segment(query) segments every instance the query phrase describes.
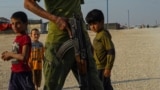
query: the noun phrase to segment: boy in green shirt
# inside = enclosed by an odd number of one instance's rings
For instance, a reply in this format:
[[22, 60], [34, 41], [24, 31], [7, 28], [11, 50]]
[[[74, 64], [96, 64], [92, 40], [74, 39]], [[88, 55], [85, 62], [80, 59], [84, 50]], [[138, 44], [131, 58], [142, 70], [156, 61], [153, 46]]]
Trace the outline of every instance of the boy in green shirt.
[[112, 42], [110, 33], [106, 30], [104, 28], [104, 16], [102, 12], [103, 11], [97, 10], [99, 9], [95, 9], [91, 11], [87, 14], [86, 19], [86, 21], [89, 25], [90, 29], [96, 33], [97, 33], [96, 36], [93, 41], [94, 55], [94, 57], [96, 61], [97, 68], [99, 73], [99, 77], [103, 83], [104, 89], [105, 90], [113, 90], [113, 87], [112, 87], [110, 78], [111, 74], [111, 69], [112, 69], [115, 57], [115, 50], [113, 42]]

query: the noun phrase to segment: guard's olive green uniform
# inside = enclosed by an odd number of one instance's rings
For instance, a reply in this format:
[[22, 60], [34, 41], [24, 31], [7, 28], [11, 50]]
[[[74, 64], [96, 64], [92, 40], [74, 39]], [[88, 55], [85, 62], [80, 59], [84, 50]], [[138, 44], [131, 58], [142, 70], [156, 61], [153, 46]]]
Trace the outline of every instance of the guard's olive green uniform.
[[[53, 22], [49, 22], [48, 27], [48, 34], [45, 45], [45, 54], [44, 71], [45, 81], [44, 90], [62, 90], [65, 80], [70, 70], [72, 70], [75, 75], [77, 71], [77, 69], [75, 57], [74, 50], [73, 48], [68, 51], [64, 56], [63, 60], [59, 63], [57, 64], [56, 62], [60, 60], [56, 57], [56, 54], [59, 48], [65, 41], [69, 40], [69, 37], [67, 31], [65, 31], [59, 30], [58, 26], [54, 23]], [[70, 18], [74, 15], [72, 14], [75, 13], [81, 15], [81, 9], [80, 5], [82, 0], [44, 0], [45, 2], [46, 7], [47, 11], [55, 15], [65, 17]], [[91, 90], [103, 90], [103, 86], [100, 80], [99, 80], [95, 64], [92, 53], [91, 52], [91, 45], [89, 37], [86, 30], [84, 32], [86, 36], [86, 41], [88, 50], [89, 64], [89, 72], [88, 70], [89, 78], [89, 83], [91, 87]], [[76, 77], [77, 79], [77, 76]]]

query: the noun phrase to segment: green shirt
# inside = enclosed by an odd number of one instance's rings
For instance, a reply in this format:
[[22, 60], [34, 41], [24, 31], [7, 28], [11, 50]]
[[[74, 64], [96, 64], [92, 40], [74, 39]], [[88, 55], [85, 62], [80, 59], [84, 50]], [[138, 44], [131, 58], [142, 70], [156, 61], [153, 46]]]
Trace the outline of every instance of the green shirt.
[[73, 11], [75, 13], [80, 13], [81, 11], [81, 6], [80, 6], [83, 1], [84, 0], [44, 0], [45, 2], [46, 10], [51, 13], [55, 15], [66, 17], [69, 17], [73, 15]]
[[[43, 0], [45, 1], [45, 5], [46, 9], [49, 13], [54, 14], [54, 15], [63, 17], [70, 18], [73, 16], [73, 12], [74, 13], [78, 14], [82, 16], [81, 7], [81, 3], [83, 3], [83, 0]], [[59, 29], [55, 23], [51, 22], [49, 22], [48, 27], [48, 34], [47, 38], [46, 43], [61, 44], [65, 41], [69, 39], [69, 36], [66, 30], [59, 30]]]
[[104, 30], [100, 31], [100, 32], [96, 34], [96, 36], [93, 41], [94, 53], [94, 57], [96, 61], [97, 69], [104, 69], [106, 68], [110, 70], [112, 69], [115, 57], [115, 50], [113, 42], [112, 42], [110, 33], [106, 30]]

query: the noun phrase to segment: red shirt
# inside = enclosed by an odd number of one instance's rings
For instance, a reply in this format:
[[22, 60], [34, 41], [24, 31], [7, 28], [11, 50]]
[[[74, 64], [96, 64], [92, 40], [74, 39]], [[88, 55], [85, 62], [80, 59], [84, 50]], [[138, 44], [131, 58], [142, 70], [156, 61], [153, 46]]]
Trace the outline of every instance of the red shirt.
[[[29, 36], [25, 34], [26, 35], [16, 36], [16, 37], [13, 43], [12, 50], [13, 52], [18, 54], [22, 53], [22, 49], [24, 45], [29, 45], [29, 51], [28, 55], [30, 55], [31, 47], [31, 40]], [[31, 70], [28, 65], [28, 63], [29, 57], [25, 60], [19, 60], [13, 59], [12, 61], [12, 65], [11, 70], [14, 72], [19, 72], [30, 71]]]

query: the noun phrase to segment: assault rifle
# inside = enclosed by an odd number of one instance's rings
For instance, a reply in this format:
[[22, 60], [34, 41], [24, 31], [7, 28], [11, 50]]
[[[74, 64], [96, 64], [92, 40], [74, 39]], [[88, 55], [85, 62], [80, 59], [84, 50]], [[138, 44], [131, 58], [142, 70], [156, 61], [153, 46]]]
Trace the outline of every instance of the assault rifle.
[[69, 31], [68, 29], [69, 36], [70, 34], [70, 39], [63, 43], [60, 47], [56, 54], [56, 57], [60, 60], [56, 61], [55, 60], [55, 65], [60, 63], [64, 56], [66, 52], [72, 48], [74, 48], [76, 61], [77, 63], [78, 70], [78, 74], [79, 78], [78, 79], [80, 90], [91, 90], [89, 89], [88, 74], [88, 57], [87, 52], [86, 41], [85, 36], [83, 32], [83, 27], [82, 18], [78, 16], [74, 15], [73, 18], [69, 18], [68, 22], [70, 29]]
[[70, 31], [72, 32], [70, 32], [72, 36], [71, 35], [72, 42], [73, 40], [73, 45], [75, 52], [75, 56], [78, 68], [79, 81], [80, 89], [81, 90], [89, 90], [88, 74], [88, 62], [89, 64], [88, 60], [87, 49], [85, 36], [83, 30], [84, 29], [83, 26], [83, 22], [81, 17], [77, 15], [73, 15], [73, 16], [74, 17], [69, 19]]

